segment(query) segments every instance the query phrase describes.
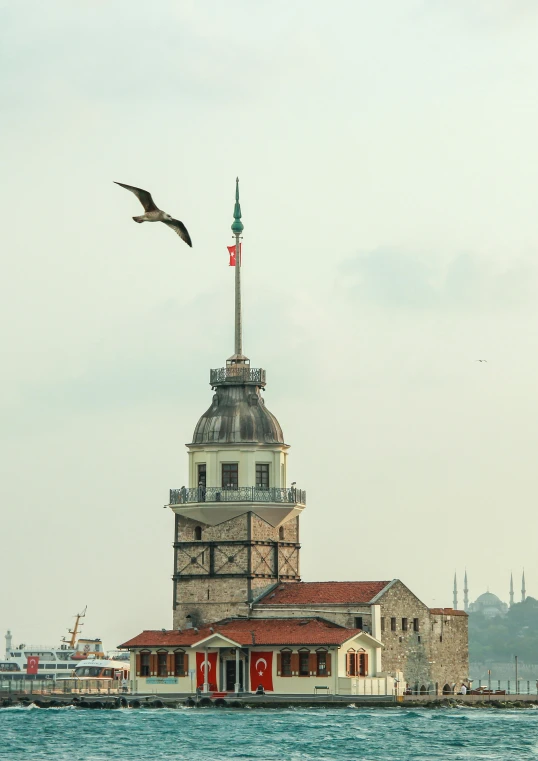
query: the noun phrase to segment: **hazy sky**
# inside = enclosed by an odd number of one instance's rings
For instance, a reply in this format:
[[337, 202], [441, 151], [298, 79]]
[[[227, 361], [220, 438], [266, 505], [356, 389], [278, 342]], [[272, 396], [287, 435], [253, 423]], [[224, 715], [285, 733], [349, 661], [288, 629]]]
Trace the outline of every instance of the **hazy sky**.
[[[538, 6], [535, 0], [285, 0], [106, 0], [28, 0], [16, 3], [0, 0], [1, 251], [2, 427], [0, 631], [11, 628], [17, 642], [57, 642], [77, 610], [88, 604], [86, 636], [102, 636], [109, 649], [143, 629], [171, 626], [173, 515], [163, 510], [170, 489], [186, 483], [186, 449], [198, 418], [210, 404], [209, 367], [220, 367], [233, 350], [233, 271], [227, 265], [235, 176], [240, 175], [244, 233], [244, 348], [254, 365], [268, 370], [267, 406], [278, 417], [291, 448], [288, 473], [309, 495], [301, 526], [303, 579], [402, 579], [426, 604], [450, 605], [453, 572], [468, 569], [472, 600], [488, 587], [507, 600], [509, 575], [526, 569], [528, 594], [538, 595], [536, 539], [538, 338], [536, 188], [538, 176]], [[149, 188], [158, 204], [187, 223], [194, 244], [192, 251], [164, 225], [134, 225], [139, 202], [112, 180]]]

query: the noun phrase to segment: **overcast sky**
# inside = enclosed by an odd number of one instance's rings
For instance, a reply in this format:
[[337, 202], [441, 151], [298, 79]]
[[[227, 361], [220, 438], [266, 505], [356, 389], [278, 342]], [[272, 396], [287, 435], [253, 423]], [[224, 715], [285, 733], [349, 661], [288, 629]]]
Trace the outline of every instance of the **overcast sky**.
[[[471, 599], [488, 588], [506, 600], [511, 569], [518, 584], [525, 565], [528, 594], [538, 595], [536, 540], [538, 335], [536, 189], [538, 173], [538, 6], [534, 0], [294, 0], [156, 0], [0, 1], [1, 244], [2, 433], [0, 630], [12, 629], [16, 642], [58, 642], [77, 610], [89, 604], [85, 635], [102, 636], [108, 649], [145, 629], [172, 626], [173, 515], [163, 510], [170, 488], [186, 484], [187, 444], [199, 417], [210, 404], [209, 368], [221, 366], [233, 350], [233, 271], [227, 265], [236, 175], [240, 175], [244, 230], [244, 349], [254, 365], [268, 370], [267, 407], [278, 417], [291, 448], [288, 475], [309, 493], [301, 525], [303, 580], [402, 579], [426, 604], [450, 606], [453, 574], [468, 569]], [[159, 206], [186, 222], [195, 245], [192, 250], [163, 225], [134, 225], [139, 203], [112, 180], [149, 188]]]

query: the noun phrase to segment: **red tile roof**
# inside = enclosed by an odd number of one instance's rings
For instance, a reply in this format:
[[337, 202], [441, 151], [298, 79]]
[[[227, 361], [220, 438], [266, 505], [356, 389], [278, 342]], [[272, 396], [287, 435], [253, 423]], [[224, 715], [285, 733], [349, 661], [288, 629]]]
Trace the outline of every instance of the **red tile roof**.
[[181, 646], [187, 647], [202, 641], [213, 633], [222, 635], [244, 646], [287, 645], [328, 645], [341, 644], [359, 633], [362, 630], [345, 628], [325, 620], [317, 618], [299, 619], [231, 619], [215, 623], [210, 626], [205, 626], [195, 633], [194, 629], [165, 631], [159, 630], [145, 631], [118, 647], [127, 648]]
[[430, 613], [437, 615], [456, 616], [467, 616], [468, 614], [464, 611], [451, 608], [430, 608]]
[[256, 604], [263, 605], [301, 605], [324, 604], [367, 604], [391, 582], [386, 581], [350, 582], [333, 582], [291, 582], [283, 583], [277, 588], [271, 591]]

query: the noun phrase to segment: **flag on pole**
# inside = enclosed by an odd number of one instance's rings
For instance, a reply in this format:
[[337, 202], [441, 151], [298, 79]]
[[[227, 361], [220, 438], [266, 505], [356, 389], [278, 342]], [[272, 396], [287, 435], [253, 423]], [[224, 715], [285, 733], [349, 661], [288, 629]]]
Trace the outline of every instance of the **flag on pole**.
[[27, 675], [37, 675], [38, 671], [39, 661], [39, 656], [30, 656], [27, 660]]
[[[217, 653], [208, 653], [208, 684], [213, 685], [215, 690], [217, 689]], [[196, 655], [197, 687], [203, 687], [205, 671], [205, 658], [203, 652], [197, 652]]]
[[[229, 266], [235, 266], [235, 258], [236, 246], [234, 245], [232, 246], [227, 246], [230, 257]], [[240, 262], [242, 265], [242, 245], [240, 242]]]
[[261, 685], [265, 691], [273, 691], [272, 664], [273, 656], [273, 652], [250, 652], [250, 685], [253, 692]]

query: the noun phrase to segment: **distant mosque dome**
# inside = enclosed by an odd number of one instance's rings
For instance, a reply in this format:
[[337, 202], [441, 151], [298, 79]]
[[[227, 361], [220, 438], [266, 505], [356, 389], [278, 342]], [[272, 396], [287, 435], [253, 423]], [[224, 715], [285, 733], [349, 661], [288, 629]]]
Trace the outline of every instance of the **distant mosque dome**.
[[485, 616], [492, 618], [498, 616], [505, 616], [508, 610], [508, 605], [500, 600], [498, 596], [488, 591], [482, 594], [469, 607], [470, 613], [477, 612], [481, 613]]

